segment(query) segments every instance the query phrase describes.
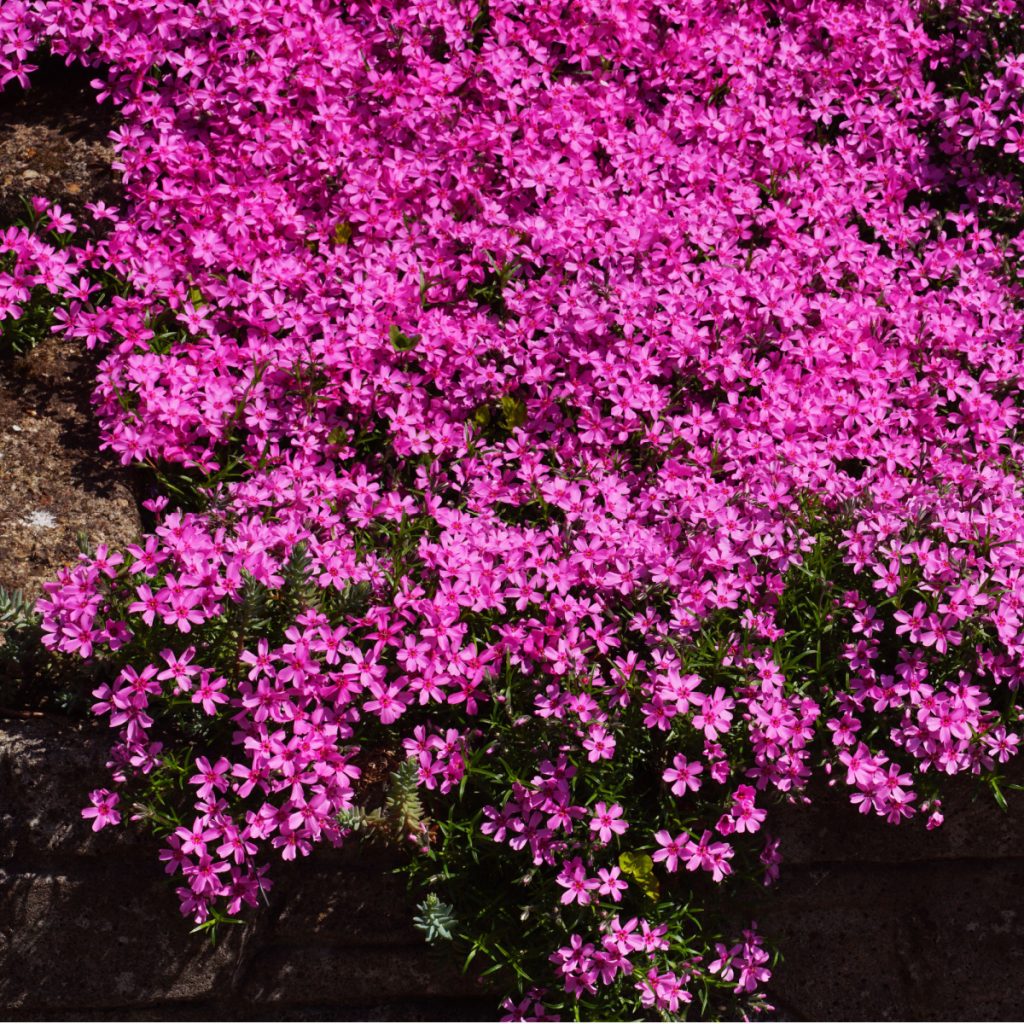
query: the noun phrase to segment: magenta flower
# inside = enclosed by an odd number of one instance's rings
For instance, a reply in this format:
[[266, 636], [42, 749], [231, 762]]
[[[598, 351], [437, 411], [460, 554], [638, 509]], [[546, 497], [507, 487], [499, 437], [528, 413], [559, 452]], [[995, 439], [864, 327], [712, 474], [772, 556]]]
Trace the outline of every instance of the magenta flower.
[[84, 819], [93, 819], [92, 831], [99, 831], [109, 825], [117, 825], [121, 819], [120, 813], [116, 810], [116, 806], [119, 801], [119, 796], [107, 789], [100, 789], [90, 792], [90, 799], [92, 806], [84, 808], [81, 813]]
[[601, 882], [587, 876], [587, 872], [580, 858], [573, 858], [565, 863], [555, 881], [566, 890], [561, 897], [561, 904], [578, 903], [581, 907], [591, 903], [591, 892], [600, 887]]
[[703, 770], [703, 766], [699, 761], [689, 762], [681, 755], [675, 755], [673, 759], [673, 766], [664, 771], [662, 777], [665, 782], [671, 783], [671, 792], [677, 796], [685, 796], [689, 790], [695, 792], [700, 789], [701, 781], [699, 777]]
[[[1020, 253], [1023, 60], [993, 37], [1016, 26], [1012, 5], [943, 4], [941, 32], [931, 11], [880, 4], [703, 5], [699, 30], [649, 3], [488, 4], [485, 18], [443, 0], [362, 4], [162, 4], [115, 0], [102, 4], [0, 3], [0, 82], [30, 83], [39, 48], [93, 68], [97, 94], [120, 112], [112, 140], [123, 199], [70, 214], [41, 196], [30, 203], [36, 228], [0, 228], [0, 330], [44, 301], [53, 332], [101, 354], [93, 398], [102, 445], [121, 461], [209, 482], [187, 502], [176, 490], [146, 497], [146, 534], [121, 554], [102, 547], [58, 571], [38, 605], [47, 649], [119, 666], [96, 684], [94, 710], [114, 731], [109, 761], [114, 791], [183, 762], [169, 725], [190, 700], [223, 747], [196, 741], [183, 799], [195, 824], [170, 837], [161, 855], [178, 880], [182, 911], [199, 923], [259, 901], [266, 864], [344, 840], [367, 736], [402, 749], [432, 804], [487, 777], [491, 795], [477, 826], [527, 871], [558, 877], [565, 906], [621, 897], [621, 873], [583, 860], [626, 830], [637, 729], [655, 733], [658, 812], [641, 824], [666, 872], [706, 870], [717, 882], [760, 859], [768, 881], [778, 872], [776, 840], [762, 843], [772, 795], [803, 801], [817, 773], [888, 822], [942, 813], [923, 781], [988, 774], [1017, 755], [1024, 662], [1019, 380], [1024, 354], [1024, 293], [1011, 266]], [[555, 991], [512, 1002], [509, 1013], [545, 1016], [546, 1004], [630, 990], [649, 1016], [678, 1015], [707, 969], [747, 997], [766, 981], [765, 954], [753, 932], [701, 961], [661, 954], [675, 941], [665, 921], [644, 920], [625, 936], [572, 934], [553, 941]], [[117, 820], [115, 793], [102, 789], [88, 813], [97, 829]], [[591, 805], [613, 778], [620, 803]]]
[[622, 819], [623, 808], [618, 804], [614, 804], [608, 807], [605, 802], [598, 802], [594, 809], [594, 816], [590, 822], [590, 830], [598, 833], [600, 843], [608, 843], [613, 835], [623, 835], [629, 826], [627, 822]]
[[653, 835], [661, 848], [654, 852], [652, 858], [655, 863], [663, 862], [668, 872], [676, 872], [680, 860], [690, 857], [695, 847], [689, 836], [684, 832], [673, 838], [667, 830], [662, 830]]

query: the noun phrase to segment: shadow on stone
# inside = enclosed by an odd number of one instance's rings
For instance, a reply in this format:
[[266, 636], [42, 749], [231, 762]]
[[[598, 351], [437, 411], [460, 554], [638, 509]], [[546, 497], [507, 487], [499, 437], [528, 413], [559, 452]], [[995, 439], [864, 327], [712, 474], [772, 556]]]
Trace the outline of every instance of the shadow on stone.
[[101, 1019], [104, 1008], [118, 1019], [260, 1019], [335, 1020], [493, 1020], [495, 1004], [472, 978], [461, 975], [451, 958], [427, 948], [410, 924], [411, 912], [402, 882], [388, 871], [395, 858], [371, 852], [361, 858], [357, 847], [340, 859], [329, 851], [292, 864], [275, 863], [273, 890], [257, 911], [246, 911], [247, 925], [223, 930], [215, 947], [178, 914], [175, 883], [164, 875], [156, 857], [157, 843], [132, 825], [93, 834], [79, 815], [89, 787], [102, 777], [109, 732], [90, 723], [72, 723], [48, 717], [30, 721], [0, 721], [0, 778], [5, 800], [0, 806], [0, 988], [0, 1004], [8, 1019]]

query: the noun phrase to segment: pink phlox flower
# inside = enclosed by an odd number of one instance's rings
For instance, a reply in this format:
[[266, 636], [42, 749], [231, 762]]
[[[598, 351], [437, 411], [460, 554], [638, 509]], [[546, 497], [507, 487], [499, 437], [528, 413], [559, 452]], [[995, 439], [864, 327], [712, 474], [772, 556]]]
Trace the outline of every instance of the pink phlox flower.
[[686, 795], [690, 791], [697, 792], [701, 786], [701, 781], [699, 777], [703, 770], [702, 762], [696, 761], [691, 762], [681, 755], [674, 755], [672, 766], [664, 771], [662, 777], [665, 782], [671, 783], [671, 790], [674, 795], [681, 797]]
[[202, 799], [210, 799], [216, 791], [226, 790], [228, 786], [227, 774], [231, 766], [229, 760], [223, 757], [219, 758], [213, 766], [204, 755], [196, 759], [197, 774], [190, 777], [189, 783], [199, 787], [198, 794]]
[[655, 863], [664, 863], [667, 871], [672, 872], [677, 871], [680, 860], [693, 856], [695, 846], [687, 833], [683, 832], [673, 838], [667, 830], [661, 830], [653, 835], [660, 848], [653, 853], [652, 858]]
[[219, 676], [214, 679], [212, 670], [203, 669], [200, 674], [200, 681], [191, 697], [193, 703], [201, 705], [204, 711], [209, 715], [215, 715], [217, 711], [217, 705], [227, 703], [229, 698], [223, 691], [228, 684], [228, 679]]
[[598, 833], [598, 837], [601, 843], [608, 843], [613, 835], [623, 835], [628, 828], [628, 823], [622, 819], [623, 809], [620, 804], [614, 804], [609, 807], [604, 801], [597, 803], [594, 809], [595, 813], [590, 822], [590, 829]]
[[611, 759], [614, 755], [616, 744], [615, 738], [609, 734], [602, 725], [593, 725], [581, 744], [587, 752], [588, 762], [595, 763], [603, 759]]
[[613, 902], [620, 902], [623, 894], [628, 888], [628, 884], [621, 876], [621, 871], [616, 865], [610, 868], [599, 868], [597, 872], [599, 883], [598, 890], [599, 894], [610, 897]]
[[701, 700], [699, 713], [693, 717], [693, 723], [696, 728], [701, 729], [709, 740], [715, 741], [720, 734], [728, 731], [733, 718], [732, 711], [735, 705], [735, 701], [725, 695], [724, 687], [716, 687], [712, 695], [703, 695]]
[[109, 825], [116, 825], [121, 821], [121, 815], [115, 808], [120, 799], [118, 795], [107, 789], [97, 789], [90, 793], [91, 806], [84, 808], [81, 813], [82, 817], [93, 821], [92, 830], [99, 831]]
[[601, 885], [600, 880], [588, 877], [587, 869], [580, 858], [576, 857], [566, 861], [556, 879], [557, 883], [566, 890], [561, 897], [561, 903], [566, 905], [574, 903], [584, 906], [591, 902], [591, 893]]

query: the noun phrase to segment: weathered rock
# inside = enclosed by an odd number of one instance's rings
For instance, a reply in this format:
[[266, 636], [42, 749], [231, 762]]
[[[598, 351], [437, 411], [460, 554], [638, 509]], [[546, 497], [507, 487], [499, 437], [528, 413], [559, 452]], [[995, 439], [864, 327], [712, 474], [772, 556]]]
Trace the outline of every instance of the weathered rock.
[[792, 867], [784, 871], [778, 892], [758, 910], [758, 925], [784, 953], [770, 987], [784, 1019], [851, 1020], [1011, 1020], [1024, 1017], [1024, 995], [1015, 981], [1024, 971], [1024, 862], [995, 859], [903, 864], [847, 864], [820, 868]]
[[244, 962], [254, 928], [230, 930], [216, 946], [197, 936], [189, 936], [187, 924], [177, 915], [173, 890], [163, 881], [156, 863], [124, 865], [115, 846], [100, 863], [70, 863], [62, 874], [0, 873], [0, 934], [4, 945], [0, 949], [0, 1005], [11, 1008], [48, 1010], [109, 1007], [213, 998], [230, 989]]
[[342, 949], [330, 946], [303, 945], [291, 947], [265, 948], [252, 958], [239, 992], [242, 1002], [252, 1005], [276, 1005], [294, 1003], [316, 1005], [365, 1006], [384, 998], [388, 1001], [436, 997], [473, 996], [475, 990], [472, 982], [460, 977], [453, 964], [431, 956], [422, 946]]
[[[308, 942], [311, 935], [316, 935], [321, 944], [329, 944], [335, 949], [363, 945], [419, 945], [419, 938], [411, 923], [404, 880], [385, 869], [378, 869], [371, 860], [365, 867], [349, 867], [345, 869], [311, 869], [304, 863], [293, 865], [291, 871], [275, 872], [275, 907], [280, 908], [272, 922], [277, 941], [300, 943]], [[354, 855], [360, 853], [360, 843], [347, 844]]]
[[[87, 804], [89, 790], [109, 784], [109, 773], [104, 767], [113, 732], [97, 722], [77, 722], [50, 716], [9, 723], [0, 720], [0, 864], [32, 870], [45, 865], [62, 865], [79, 858], [98, 857], [111, 849], [107, 836], [94, 833], [79, 812]], [[153, 848], [151, 839], [140, 828], [125, 827], [116, 845], [120, 860], [132, 846], [138, 846], [147, 860], [152, 860]]]
[[105, 1009], [127, 1019], [203, 1016], [252, 1019], [256, 1009], [273, 1007], [273, 1019], [398, 1019], [419, 1020], [490, 1019], [495, 1005], [472, 978], [462, 977], [456, 964], [426, 947], [410, 924], [412, 911], [403, 883], [388, 870], [395, 864], [393, 855], [352, 846], [344, 858], [328, 849], [291, 864], [277, 863], [266, 905], [246, 914], [248, 925], [223, 930], [215, 947], [179, 915], [173, 881], [163, 873], [154, 841], [130, 823], [94, 835], [79, 813], [89, 789], [104, 782], [108, 731], [97, 725], [50, 716], [26, 720], [0, 720], [0, 987], [0, 1006], [8, 1017], [42, 1019], [48, 1014], [81, 1016]]
[[[13, 1020], [116, 1012], [119, 1019], [259, 1019], [260, 1011], [276, 1019], [490, 1019], [495, 1007], [452, 962], [426, 948], [409, 924], [411, 909], [390, 854], [350, 844], [345, 852], [327, 850], [291, 864], [276, 864], [270, 897], [245, 927], [226, 931], [217, 947], [190, 932], [148, 837], [128, 826], [93, 834], [79, 814], [88, 789], [103, 782], [108, 733], [102, 726], [47, 717], [0, 722], [0, 975], [0, 1005]], [[1024, 861], [1012, 841], [1020, 811], [1004, 816], [990, 801], [973, 802], [967, 788], [948, 801], [950, 827], [962, 809], [969, 821], [949, 833], [883, 826], [849, 809], [841, 795], [825, 790], [814, 807], [794, 812], [780, 830], [788, 847], [803, 853], [784, 864], [779, 886], [752, 897], [741, 909], [784, 954], [770, 988], [781, 1019], [1015, 1019], [1024, 1015], [1024, 999], [1013, 981], [1024, 969]]]

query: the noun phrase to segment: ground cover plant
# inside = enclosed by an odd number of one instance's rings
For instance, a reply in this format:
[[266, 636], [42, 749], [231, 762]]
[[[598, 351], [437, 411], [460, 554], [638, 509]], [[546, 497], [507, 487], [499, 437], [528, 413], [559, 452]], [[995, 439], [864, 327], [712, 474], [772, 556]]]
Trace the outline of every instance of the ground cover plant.
[[[383, 835], [408, 841], [423, 932], [495, 974], [509, 1019], [715, 1016], [761, 1011], [772, 958], [754, 924], [737, 918], [743, 887], [776, 879], [786, 840], [772, 833], [771, 804], [801, 798], [814, 772], [846, 791], [860, 810], [912, 828], [941, 826], [943, 780], [973, 773], [1003, 799], [1000, 771], [1019, 747], [1024, 547], [1020, 431], [1023, 41], [1016, 2], [596, 2], [240, 0], [65, 2], [0, 1], [0, 81], [29, 88], [35, 55], [47, 53], [93, 67], [98, 101], [114, 104], [123, 202], [76, 218], [40, 199], [28, 224], [0, 234], [0, 320], [18, 347], [58, 330], [103, 353], [94, 399], [106, 446], [154, 475], [148, 535], [126, 551], [95, 550], [61, 573], [38, 604], [45, 645], [103, 667], [93, 709], [114, 728], [110, 787], [94, 792], [84, 813], [98, 830], [133, 815], [153, 823], [185, 914], [204, 929], [244, 913], [272, 883], [272, 861], [306, 856], [315, 845]], [[362, 806], [361, 759], [367, 749], [390, 751], [396, 770], [382, 806]]]

